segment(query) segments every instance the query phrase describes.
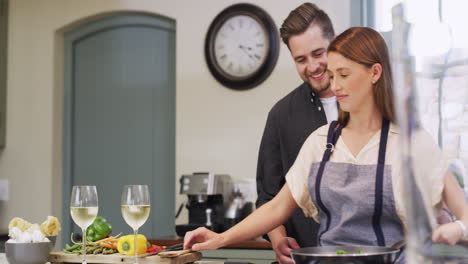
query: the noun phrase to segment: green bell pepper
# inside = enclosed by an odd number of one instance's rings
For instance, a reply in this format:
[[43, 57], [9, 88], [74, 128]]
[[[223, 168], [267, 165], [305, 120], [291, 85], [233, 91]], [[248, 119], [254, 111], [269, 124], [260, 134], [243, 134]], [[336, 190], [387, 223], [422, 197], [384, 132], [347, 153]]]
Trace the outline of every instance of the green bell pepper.
[[109, 235], [112, 231], [112, 226], [108, 223], [107, 222], [105, 218], [100, 216], [97, 216], [93, 223], [87, 228], [86, 235], [86, 239], [89, 241], [93, 241], [93, 242], [104, 238]]

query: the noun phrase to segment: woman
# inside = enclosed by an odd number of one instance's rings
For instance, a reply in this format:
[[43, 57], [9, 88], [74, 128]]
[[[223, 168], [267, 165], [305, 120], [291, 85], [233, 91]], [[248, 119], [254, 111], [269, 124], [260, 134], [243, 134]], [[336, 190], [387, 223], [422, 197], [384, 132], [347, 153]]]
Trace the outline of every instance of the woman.
[[[196, 250], [213, 249], [259, 236], [271, 230], [285, 221], [298, 205], [309, 216], [320, 222], [319, 245], [362, 245], [389, 246], [404, 239], [405, 218], [399, 150], [399, 133], [395, 123], [391, 71], [387, 48], [383, 39], [377, 32], [369, 28], [350, 28], [335, 38], [328, 48], [328, 71], [331, 81], [331, 88], [341, 106], [338, 121], [322, 127], [311, 134], [304, 144], [293, 166], [286, 176], [287, 183], [273, 200], [259, 208], [243, 221], [226, 232], [218, 234], [202, 228], [187, 233], [184, 240], [184, 247]], [[431, 187], [429, 199], [436, 209], [444, 201], [461, 222], [440, 225], [433, 234], [433, 241], [454, 244], [465, 235], [468, 222], [468, 208], [464, 200], [463, 192], [452, 175], [447, 172], [447, 161], [434, 154], [440, 152], [427, 133], [422, 133], [418, 153], [425, 155], [432, 153], [429, 161], [436, 171], [423, 180]]]

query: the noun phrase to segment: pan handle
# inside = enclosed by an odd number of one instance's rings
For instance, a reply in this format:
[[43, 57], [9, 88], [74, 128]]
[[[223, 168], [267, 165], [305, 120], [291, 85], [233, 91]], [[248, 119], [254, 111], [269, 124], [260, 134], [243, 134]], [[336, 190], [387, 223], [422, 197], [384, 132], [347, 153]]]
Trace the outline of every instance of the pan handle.
[[400, 250], [406, 246], [406, 241], [404, 240], [402, 240], [397, 242], [390, 247], [393, 249], [400, 249]]
[[400, 240], [402, 241], [399, 241], [392, 245], [391, 248], [394, 249], [399, 250], [399, 251], [396, 255], [396, 257], [394, 263], [398, 260], [406, 245], [406, 241], [404, 240]]

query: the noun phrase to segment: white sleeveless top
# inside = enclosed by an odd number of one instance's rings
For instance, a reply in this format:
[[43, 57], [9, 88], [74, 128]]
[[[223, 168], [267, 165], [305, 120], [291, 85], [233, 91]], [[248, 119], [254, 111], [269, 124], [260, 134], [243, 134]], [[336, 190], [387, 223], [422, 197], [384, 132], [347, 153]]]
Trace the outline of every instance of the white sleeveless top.
[[[421, 129], [415, 137], [413, 158], [416, 164], [422, 164], [426, 165], [415, 168], [415, 174], [425, 178], [417, 178], [417, 183], [423, 191], [423, 197], [426, 206], [437, 210], [441, 206], [443, 187], [444, 189], [444, 176], [448, 169], [448, 161], [432, 138], [428, 132]], [[286, 176], [286, 180], [293, 197], [306, 216], [314, 218], [319, 223], [317, 206], [313, 203], [309, 193], [308, 184], [308, 178], [312, 163], [321, 161], [324, 152], [326, 148], [327, 135], [329, 124], [327, 124], [314, 131], [307, 139], [304, 143], [293, 165], [288, 172]], [[398, 128], [392, 123], [389, 131], [385, 164], [391, 165], [393, 189], [397, 213], [405, 226], [407, 226], [404, 204], [407, 199], [404, 194], [403, 185], [404, 181], [402, 172], [400, 148], [400, 136]], [[341, 136], [337, 141], [334, 152], [331, 156], [330, 161], [335, 162], [340, 162], [357, 164], [362, 165], [377, 164], [380, 138], [380, 130], [371, 139], [361, 150], [356, 157], [349, 151]]]

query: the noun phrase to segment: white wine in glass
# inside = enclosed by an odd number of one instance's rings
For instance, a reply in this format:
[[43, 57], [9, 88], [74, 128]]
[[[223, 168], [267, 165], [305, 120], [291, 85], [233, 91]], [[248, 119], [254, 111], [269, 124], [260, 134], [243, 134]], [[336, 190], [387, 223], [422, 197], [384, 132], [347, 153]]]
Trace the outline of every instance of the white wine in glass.
[[145, 223], [149, 216], [150, 212], [150, 200], [148, 186], [146, 185], [125, 185], [122, 193], [121, 208], [122, 215], [126, 223], [133, 229], [135, 237], [134, 240], [134, 252], [135, 264], [139, 263], [138, 262], [138, 254], [137, 241], [138, 229]]
[[70, 207], [71, 215], [73, 219], [73, 220], [77, 225], [83, 229], [83, 228], [87, 228], [88, 226], [92, 224], [92, 223], [96, 217], [98, 212], [98, 208], [97, 206], [95, 207]]
[[128, 225], [134, 229], [138, 229], [145, 223], [149, 216], [150, 212], [150, 205], [122, 205], [121, 208], [123, 217]]
[[96, 186], [85, 186], [73, 186], [71, 197], [70, 206], [70, 210], [73, 221], [82, 229], [82, 239], [83, 243], [82, 248], [82, 263], [86, 264], [86, 230], [88, 226], [92, 224], [98, 213], [98, 200]]

